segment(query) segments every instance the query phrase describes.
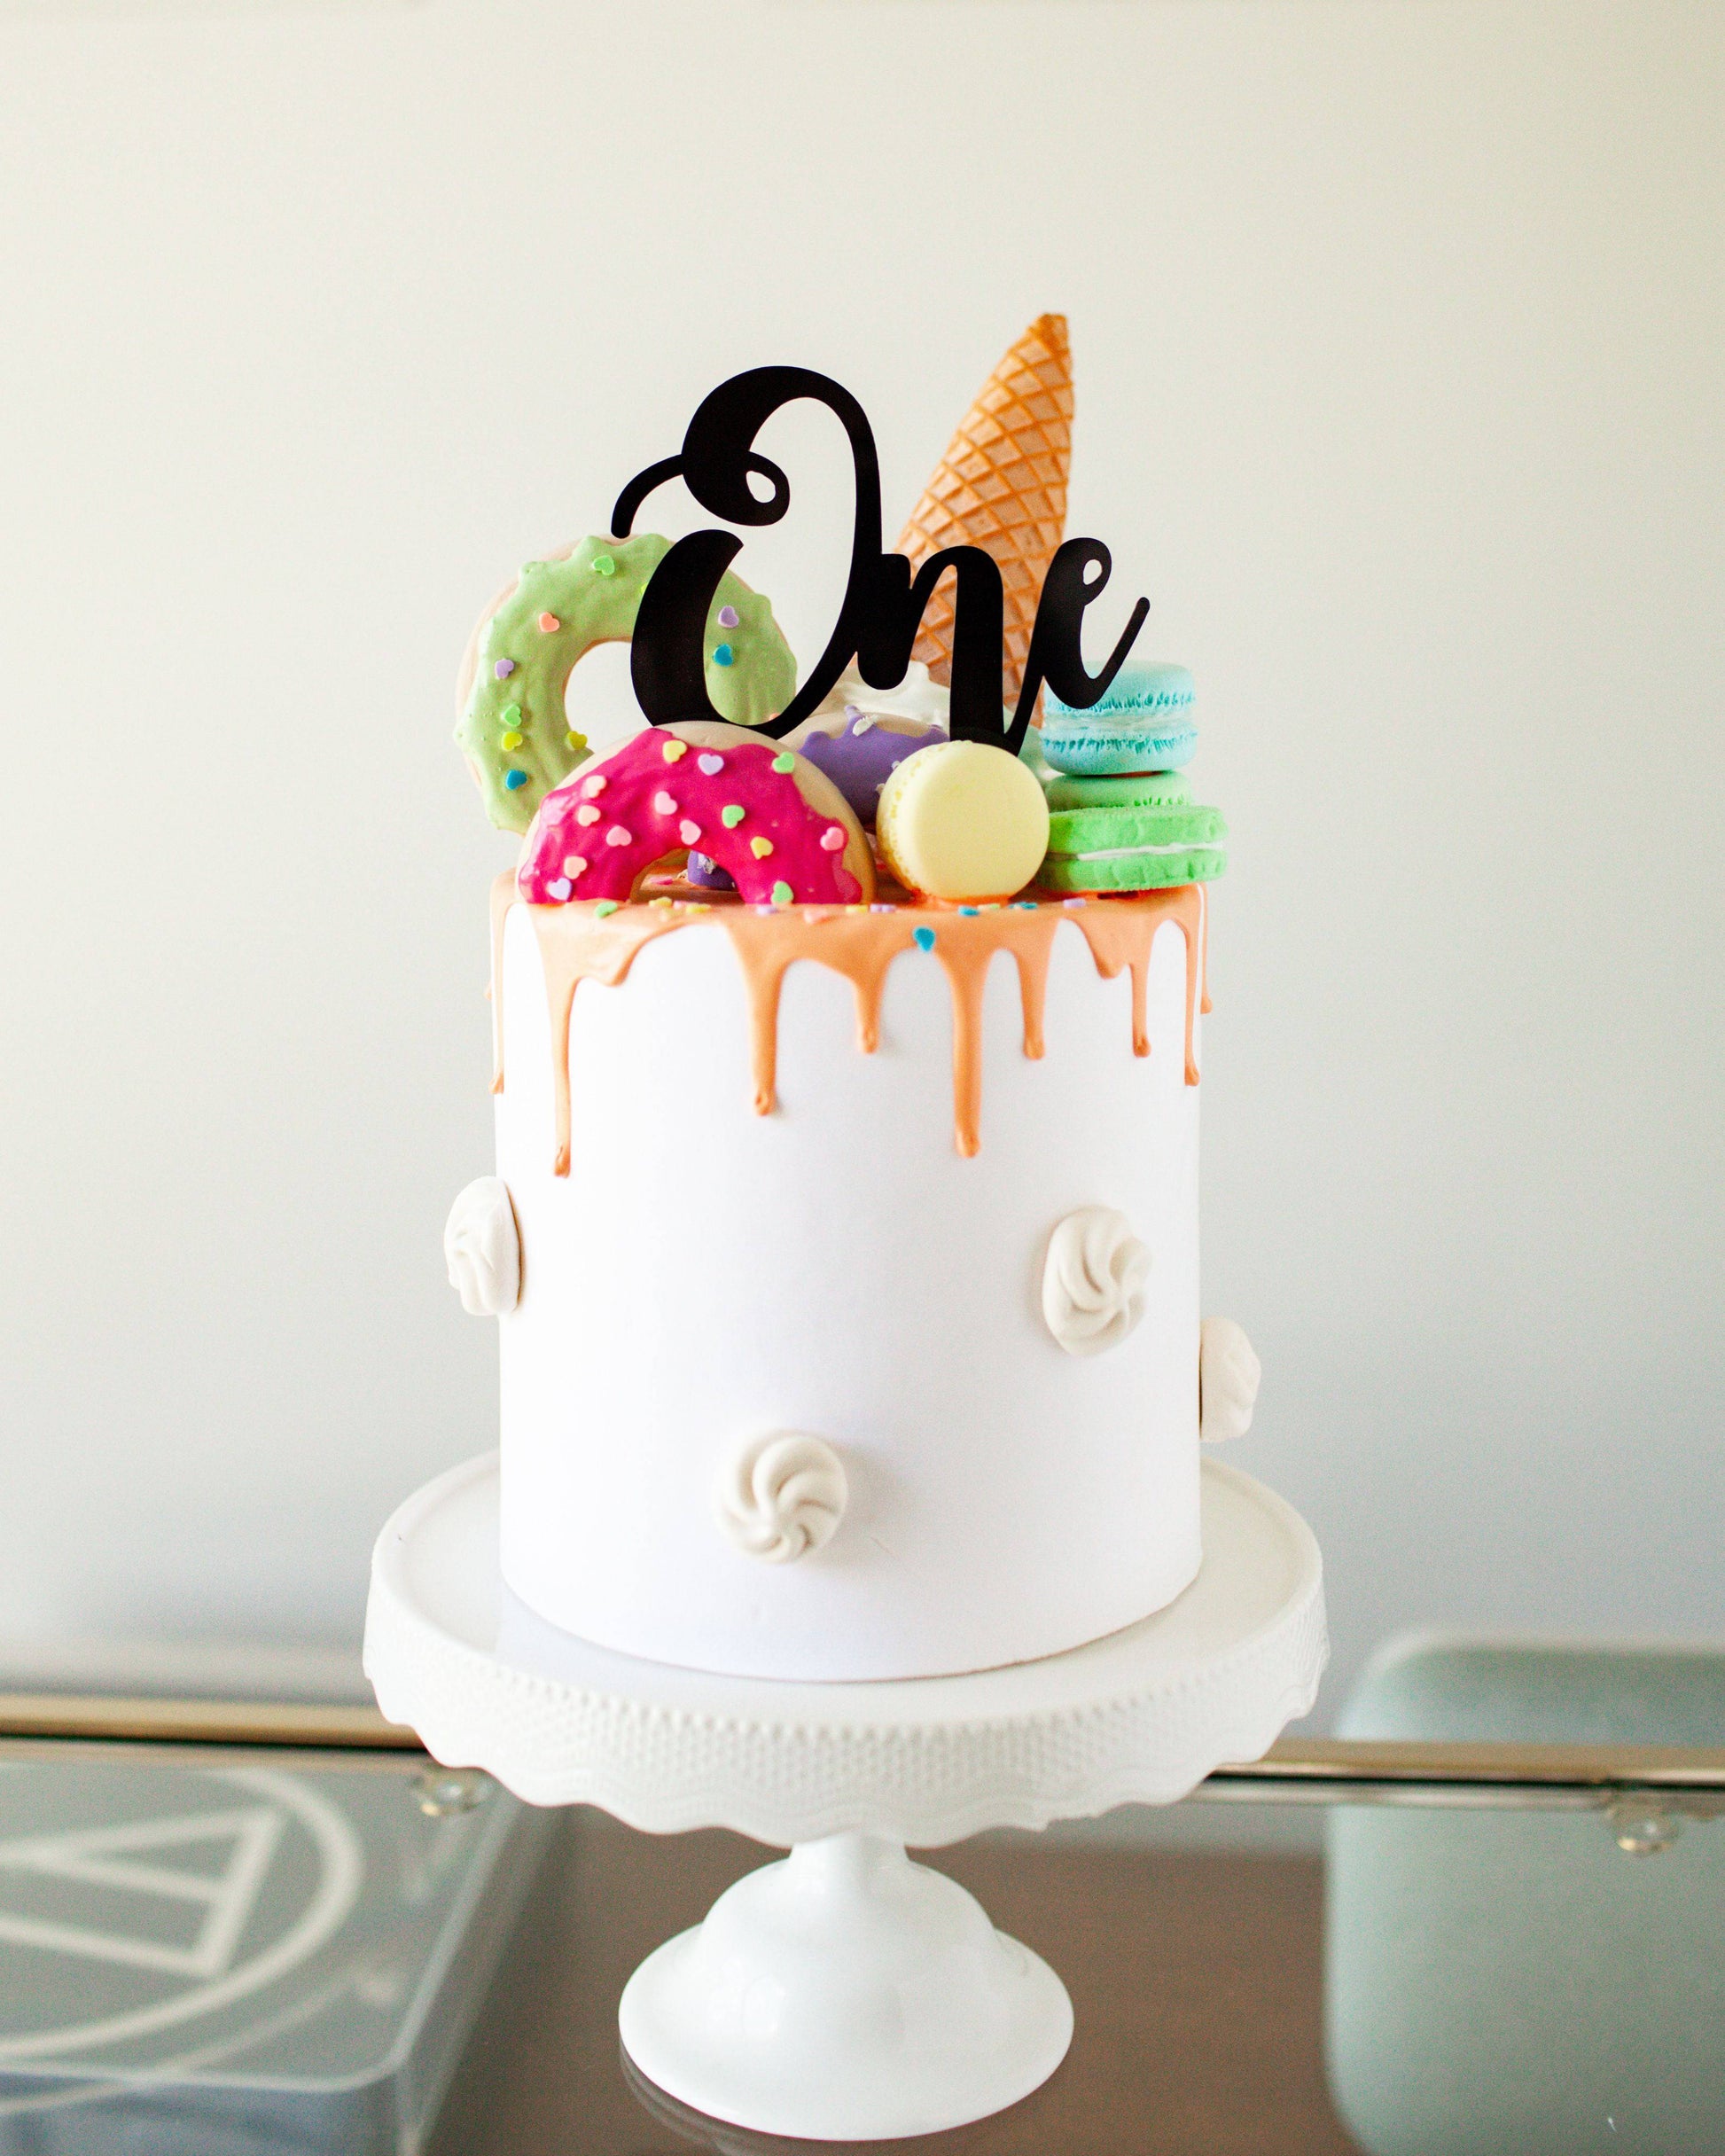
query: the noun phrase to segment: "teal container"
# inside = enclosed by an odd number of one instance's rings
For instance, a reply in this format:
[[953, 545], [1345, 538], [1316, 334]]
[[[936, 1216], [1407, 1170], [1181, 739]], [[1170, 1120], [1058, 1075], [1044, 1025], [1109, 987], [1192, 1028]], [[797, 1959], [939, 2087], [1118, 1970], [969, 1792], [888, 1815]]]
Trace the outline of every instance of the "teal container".
[[[1626, 1854], [1604, 1810], [1349, 1808], [1330, 1819], [1326, 1936], [1326, 2046], [1332, 2098], [1368, 2156], [1707, 2156], [1725, 2152], [1725, 1819], [1676, 1816], [1676, 1838], [1653, 1854]], [[1534, 1645], [1424, 1636], [1390, 1644], [1349, 1697], [1338, 1733], [1358, 1739], [1725, 1746], [1725, 1653], [1705, 1650]]]

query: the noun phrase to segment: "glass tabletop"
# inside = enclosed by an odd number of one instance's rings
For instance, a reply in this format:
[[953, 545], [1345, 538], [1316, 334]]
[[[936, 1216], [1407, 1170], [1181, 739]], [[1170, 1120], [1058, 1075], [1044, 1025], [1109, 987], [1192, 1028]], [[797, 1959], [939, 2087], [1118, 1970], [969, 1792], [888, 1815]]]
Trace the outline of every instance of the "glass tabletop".
[[[1265, 1760], [1221, 1770], [1184, 1802], [921, 1852], [1061, 1973], [1077, 2011], [1072, 2051], [1042, 2090], [992, 2121], [893, 2148], [1124, 2156], [1130, 2151], [1481, 2156], [1606, 2150], [1681, 2156], [1725, 2145], [1725, 1975], [1716, 1945], [1725, 1882], [1725, 1750], [1672, 1742], [1682, 1677], [1706, 1691], [1699, 1668], [1614, 1670], [1619, 1733], [1564, 1738], [1587, 1691], [1574, 1665], [1517, 1661], [1516, 1706], [1527, 1736], [1483, 1735], [1505, 1676], [1427, 1643], [1354, 1696], [1344, 1738], [1284, 1738]], [[310, 2151], [667, 2156], [675, 2148], [810, 2150], [703, 2119], [643, 2080], [620, 2050], [616, 2003], [632, 1968], [771, 1852], [730, 1833], [645, 1837], [589, 1809], [532, 1811], [480, 1775], [441, 1769], [368, 1708], [14, 1696], [0, 1705], [0, 2149], [215, 2156]], [[1665, 1722], [1632, 1699], [1651, 1680]]]

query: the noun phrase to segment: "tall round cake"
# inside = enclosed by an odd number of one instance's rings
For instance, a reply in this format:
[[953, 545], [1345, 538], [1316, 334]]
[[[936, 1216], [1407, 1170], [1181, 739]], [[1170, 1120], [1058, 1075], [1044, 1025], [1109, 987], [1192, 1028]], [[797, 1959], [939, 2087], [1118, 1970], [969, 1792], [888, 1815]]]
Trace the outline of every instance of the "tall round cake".
[[[775, 729], [795, 676], [766, 603], [728, 574], [694, 623], [729, 707], [628, 730], [595, 755], [562, 717], [566, 674], [598, 633], [645, 635], [667, 545], [620, 532], [530, 566], [482, 620], [464, 674], [461, 738], [498, 821], [525, 832], [521, 861], [492, 895], [497, 1168], [457, 1200], [446, 1247], [465, 1302], [500, 1319], [502, 1574], [518, 1602], [556, 1627], [621, 1652], [738, 1676], [820, 1680], [904, 1678], [974, 1670], [1059, 1652], [1139, 1620], [1176, 1598], [1199, 1568], [1198, 1441], [1249, 1420], [1257, 1366], [1237, 1327], [1199, 1324], [1198, 1106], [1208, 877], [1222, 866], [1220, 821], [1170, 766], [1169, 668], [1118, 668], [1089, 707], [1050, 701], [1045, 725], [996, 742], [962, 735], [949, 637], [884, 692], [853, 668], [796, 726]], [[1070, 416], [1064, 339], [1044, 317], [996, 371], [1030, 410], [1023, 377]], [[1064, 441], [1043, 417], [1035, 486], [1065, 494]], [[1034, 704], [1036, 642], [1027, 627], [1003, 689]], [[913, 523], [899, 544], [911, 563], [955, 537]], [[977, 551], [1010, 554], [995, 489]], [[995, 425], [994, 454], [1008, 465], [1022, 448]]]

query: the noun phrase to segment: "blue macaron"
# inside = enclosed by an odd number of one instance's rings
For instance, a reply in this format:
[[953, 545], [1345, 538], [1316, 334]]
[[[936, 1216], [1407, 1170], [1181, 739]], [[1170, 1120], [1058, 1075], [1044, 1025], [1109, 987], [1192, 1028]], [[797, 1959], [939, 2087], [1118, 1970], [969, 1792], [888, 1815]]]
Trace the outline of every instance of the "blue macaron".
[[1191, 675], [1186, 668], [1166, 661], [1127, 661], [1097, 705], [1075, 710], [1048, 692], [1042, 730], [1041, 751], [1050, 765], [1064, 773], [1093, 776], [1179, 769], [1192, 759], [1198, 742], [1192, 714], [1195, 689]]

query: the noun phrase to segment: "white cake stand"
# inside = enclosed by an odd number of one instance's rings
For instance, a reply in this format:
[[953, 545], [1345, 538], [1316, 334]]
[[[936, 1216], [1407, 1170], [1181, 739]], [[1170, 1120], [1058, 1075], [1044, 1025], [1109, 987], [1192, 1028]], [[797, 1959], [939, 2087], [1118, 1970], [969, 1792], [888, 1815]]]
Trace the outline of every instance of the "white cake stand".
[[486, 1769], [527, 1802], [590, 1802], [650, 1832], [724, 1826], [792, 1852], [730, 1887], [700, 1926], [659, 1948], [629, 1980], [619, 2012], [624, 2048], [648, 2079], [694, 2110], [766, 2133], [826, 2140], [878, 2140], [934, 2132], [986, 2116], [1028, 2094], [1055, 2070], [1071, 2041], [1072, 2006], [1045, 1963], [996, 1931], [967, 1892], [905, 1856], [905, 1845], [940, 1846], [990, 1827], [1096, 1815], [1124, 1801], [1174, 1802], [1218, 1765], [1255, 1757], [1313, 1701], [1327, 1652], [1319, 1552], [1309, 1531], [1287, 1504], [1239, 1471], [1205, 1461], [1200, 1576], [1169, 1609], [1109, 1637], [1060, 1656], [976, 1675], [898, 1683], [802, 1683], [723, 1678], [621, 1656], [555, 1631], [514, 1600], [499, 1579], [496, 1455], [449, 1472], [400, 1507], [374, 1552], [364, 1663], [386, 1715], [411, 1726], [441, 1762]]

